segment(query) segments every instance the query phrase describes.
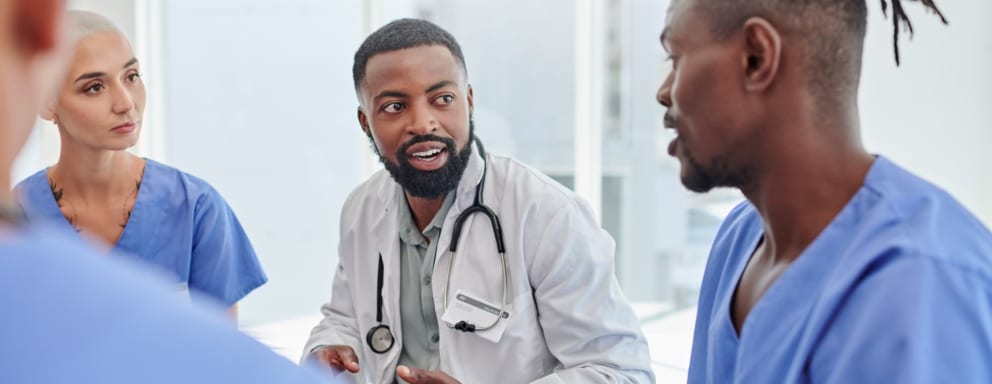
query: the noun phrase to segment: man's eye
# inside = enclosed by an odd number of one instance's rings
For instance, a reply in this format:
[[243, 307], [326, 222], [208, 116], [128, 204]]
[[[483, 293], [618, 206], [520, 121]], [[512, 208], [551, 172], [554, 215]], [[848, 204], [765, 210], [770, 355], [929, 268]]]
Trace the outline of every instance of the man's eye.
[[679, 62], [679, 58], [680, 57], [676, 56], [669, 55], [667, 59], [666, 60], [671, 62], [671, 67], [674, 69], [678, 67]]

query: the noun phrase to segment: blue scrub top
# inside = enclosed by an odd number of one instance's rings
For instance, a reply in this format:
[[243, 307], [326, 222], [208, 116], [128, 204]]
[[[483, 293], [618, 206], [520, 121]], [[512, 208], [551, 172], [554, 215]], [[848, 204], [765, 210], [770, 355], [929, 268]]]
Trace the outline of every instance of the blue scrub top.
[[992, 383], [992, 233], [947, 193], [904, 170], [882, 157], [878, 157], [852, 200], [764, 294], [749, 313], [738, 338], [730, 317], [730, 304], [742, 272], [763, 234], [762, 221], [754, 207], [747, 202], [737, 207], [722, 224], [709, 257], [700, 294], [688, 383]]
[[[204, 181], [173, 168], [148, 159], [146, 164], [132, 212], [114, 250], [118, 254], [136, 257], [171, 274], [179, 285], [186, 285], [191, 291], [201, 293], [227, 306], [233, 305], [267, 280], [252, 246], [234, 213], [217, 191]], [[53, 196], [46, 170], [41, 170], [18, 184], [16, 188], [22, 206], [30, 221], [50, 224], [65, 230], [72, 229]]]
[[152, 384], [195, 383], [291, 383], [310, 384], [325, 383], [323, 373], [301, 368], [236, 330], [226, 319], [184, 303], [154, 274], [132, 261], [99, 256], [73, 232], [35, 228], [19, 229], [13, 233], [7, 228], [0, 229], [0, 317], [0, 383], [105, 383], [109, 384], [140, 383]]

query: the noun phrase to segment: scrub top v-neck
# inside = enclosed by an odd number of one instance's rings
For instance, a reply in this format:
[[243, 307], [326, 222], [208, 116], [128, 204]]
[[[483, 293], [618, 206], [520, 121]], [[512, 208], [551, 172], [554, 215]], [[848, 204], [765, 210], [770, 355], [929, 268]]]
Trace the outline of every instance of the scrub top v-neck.
[[[253, 248], [236, 216], [225, 200], [205, 181], [152, 160], [147, 160], [132, 211], [114, 248], [114, 253], [137, 258], [163, 270], [174, 278], [179, 286], [210, 297], [224, 305], [232, 305], [267, 281]], [[46, 168], [25, 179], [15, 187], [29, 220], [72, 229], [71, 225], [58, 206], [50, 187]]]

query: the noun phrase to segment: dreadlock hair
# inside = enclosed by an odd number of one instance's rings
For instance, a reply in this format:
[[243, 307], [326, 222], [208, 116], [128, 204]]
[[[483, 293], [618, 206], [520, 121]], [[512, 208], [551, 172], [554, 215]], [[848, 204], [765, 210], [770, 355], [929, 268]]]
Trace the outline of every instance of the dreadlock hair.
[[405, 18], [393, 21], [377, 30], [367, 37], [354, 55], [353, 72], [354, 87], [358, 90], [366, 74], [366, 67], [370, 58], [378, 54], [422, 46], [439, 45], [446, 47], [462, 67], [463, 72], [467, 77], [467, 70], [461, 48], [455, 39], [450, 33], [438, 26], [426, 20]]
[[[695, 4], [706, 9], [711, 19], [711, 31], [717, 39], [727, 38], [738, 30], [750, 17], [760, 17], [770, 21], [782, 32], [797, 37], [803, 41], [801, 54], [808, 63], [811, 72], [810, 81], [813, 91], [818, 93], [825, 102], [837, 102], [836, 98], [855, 93], [860, 79], [862, 53], [867, 21], [867, 0], [696, 0]], [[912, 25], [903, 8], [903, 0], [879, 0], [884, 14], [888, 17], [888, 8], [891, 3], [894, 32], [893, 39], [896, 65], [900, 64], [899, 47], [899, 34], [902, 27], [913, 33]], [[943, 23], [948, 23], [932, 0], [904, 0], [921, 2], [926, 8], [937, 15]]]
[[[900, 23], [902, 23], [912, 38], [913, 32], [913, 28], [911, 23], [903, 8], [903, 6], [900, 0], [880, 0], [883, 13], [887, 17], [888, 2], [891, 1], [893, 13], [893, 40], [895, 59], [897, 66], [900, 62], [898, 38], [900, 30]], [[935, 3], [931, 0], [915, 0], [921, 2], [927, 10], [937, 15], [943, 24], [947, 26], [948, 22], [942, 13], [937, 7]]]

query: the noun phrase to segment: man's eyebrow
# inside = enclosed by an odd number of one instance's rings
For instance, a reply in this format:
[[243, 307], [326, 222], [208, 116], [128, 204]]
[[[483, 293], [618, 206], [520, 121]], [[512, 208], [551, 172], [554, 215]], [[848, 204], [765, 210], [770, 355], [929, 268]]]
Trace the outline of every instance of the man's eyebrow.
[[666, 26], [659, 38], [660, 44], [662, 48], [666, 53], [670, 53], [672, 42], [673, 44], [673, 39], [670, 28]]
[[454, 82], [449, 80], [443, 80], [429, 87], [425, 90], [425, 93], [429, 93], [445, 87], [448, 86], [454, 86], [458, 85]]
[[381, 92], [374, 97], [374, 99], [379, 99], [389, 97], [403, 98], [407, 98], [409, 96], [403, 92], [387, 90]]
[[[409, 98], [408, 94], [398, 91], [389, 90], [385, 90], [377, 94], [373, 99], [378, 99], [390, 97], [403, 98]], [[444, 80], [439, 82], [428, 87], [425, 91], [425, 93], [429, 93], [448, 86], [454, 86], [458, 85], [454, 82], [449, 80]]]

